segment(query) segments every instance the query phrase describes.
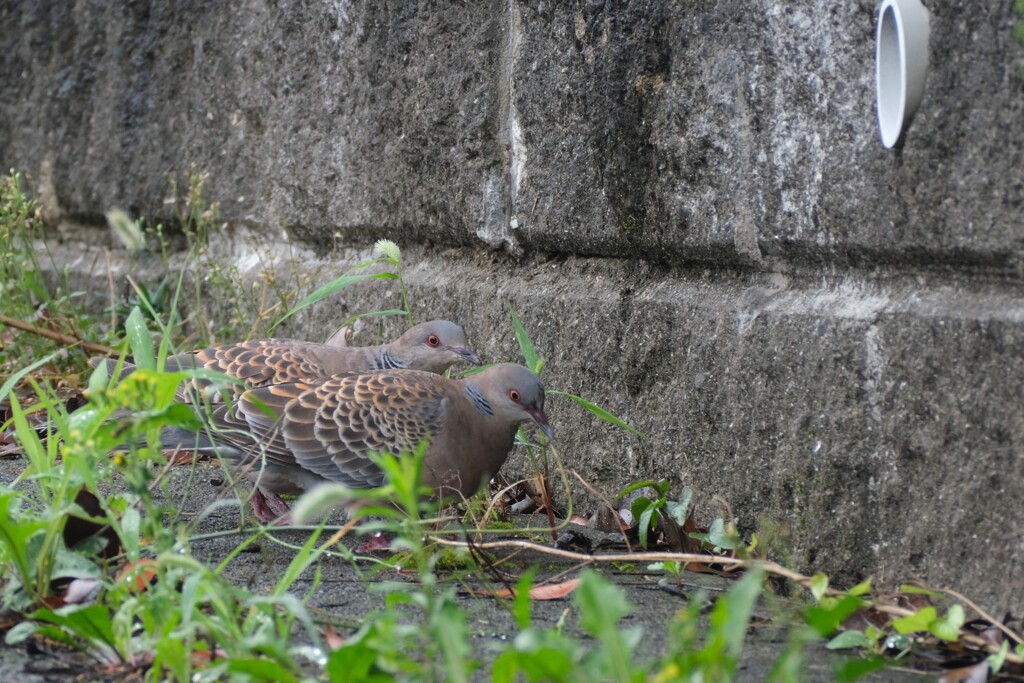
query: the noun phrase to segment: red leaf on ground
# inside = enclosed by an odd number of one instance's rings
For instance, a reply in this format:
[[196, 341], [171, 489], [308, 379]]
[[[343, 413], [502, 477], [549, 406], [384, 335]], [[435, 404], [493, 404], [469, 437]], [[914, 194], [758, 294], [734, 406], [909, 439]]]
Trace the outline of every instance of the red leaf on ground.
[[129, 590], [134, 593], [141, 593], [148, 589], [155, 581], [157, 577], [157, 565], [156, 561], [150, 558], [142, 558], [136, 563], [130, 563], [123, 568], [118, 574], [117, 581], [125, 581], [130, 583]]

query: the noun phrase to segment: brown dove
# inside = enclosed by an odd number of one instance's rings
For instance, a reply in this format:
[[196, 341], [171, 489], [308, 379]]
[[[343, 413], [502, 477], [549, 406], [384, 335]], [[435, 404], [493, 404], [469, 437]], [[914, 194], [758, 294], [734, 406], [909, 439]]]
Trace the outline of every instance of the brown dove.
[[[416, 370], [398, 370], [373, 373], [336, 375], [317, 381], [269, 385], [244, 392], [233, 411], [221, 406], [212, 416], [219, 430], [214, 435], [222, 457], [232, 458], [249, 470], [248, 477], [273, 494], [302, 492], [326, 481], [338, 482], [358, 490], [383, 485], [385, 476], [369, 457], [370, 451], [386, 451], [396, 455], [413, 450], [423, 439], [429, 443], [424, 458], [422, 483], [442, 496], [471, 496], [500, 469], [512, 448], [518, 426], [533, 422], [551, 438], [553, 431], [544, 412], [544, 388], [540, 379], [526, 368], [515, 364], [499, 364], [459, 380]], [[263, 501], [253, 501], [258, 517], [269, 511], [256, 509]], [[274, 494], [274, 509], [280, 499]]]
[[[245, 389], [281, 383], [313, 380], [344, 372], [362, 372], [406, 368], [441, 374], [457, 362], [465, 361], [479, 366], [481, 359], [468, 347], [464, 331], [457, 324], [443, 320], [436, 320], [415, 325], [391, 343], [367, 347], [342, 347], [290, 339], [275, 338], [245, 341], [180, 354], [167, 358], [166, 371], [204, 369], [219, 372], [244, 383], [244, 387], [238, 387], [235, 398]], [[188, 388], [201, 390], [209, 383], [201, 379], [188, 382]], [[182, 399], [194, 402], [198, 399], [184, 391], [179, 393]], [[112, 372], [117, 361], [107, 358], [106, 364]], [[214, 402], [221, 402], [221, 397], [216, 395], [208, 397]], [[128, 364], [122, 375], [136, 369]]]

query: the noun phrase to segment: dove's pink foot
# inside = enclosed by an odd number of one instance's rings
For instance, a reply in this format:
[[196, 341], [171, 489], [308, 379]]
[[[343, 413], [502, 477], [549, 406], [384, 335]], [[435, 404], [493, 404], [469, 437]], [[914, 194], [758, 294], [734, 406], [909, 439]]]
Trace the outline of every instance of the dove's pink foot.
[[276, 493], [264, 491], [257, 486], [253, 491], [250, 500], [254, 515], [262, 524], [269, 524], [284, 525], [290, 523], [290, 508], [287, 502], [280, 498]]
[[356, 547], [354, 551], [358, 554], [369, 554], [386, 551], [390, 551], [392, 539], [391, 535], [381, 532], [375, 532], [370, 537], [369, 541]]

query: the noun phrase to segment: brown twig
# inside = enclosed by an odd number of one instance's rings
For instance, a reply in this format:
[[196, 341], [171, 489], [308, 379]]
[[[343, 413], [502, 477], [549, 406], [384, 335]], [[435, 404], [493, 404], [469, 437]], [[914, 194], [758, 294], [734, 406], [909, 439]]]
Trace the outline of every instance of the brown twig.
[[100, 344], [87, 341], [80, 338], [44, 328], [0, 314], [0, 322], [10, 327], [56, 341], [67, 346], [79, 346], [89, 351], [107, 355], [116, 356], [120, 353], [113, 348]]

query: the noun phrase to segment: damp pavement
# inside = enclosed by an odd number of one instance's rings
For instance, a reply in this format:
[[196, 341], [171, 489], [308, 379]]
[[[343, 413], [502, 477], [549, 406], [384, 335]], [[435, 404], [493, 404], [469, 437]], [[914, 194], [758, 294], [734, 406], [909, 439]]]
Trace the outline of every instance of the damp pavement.
[[[729, 588], [731, 581], [715, 575], [686, 573], [670, 592], [658, 585], [665, 573], [646, 570], [644, 561], [629, 566], [589, 565], [624, 590], [634, 611], [620, 623], [623, 628], [639, 627], [643, 632], [635, 661], [653, 664], [669, 647], [669, 625], [675, 614], [686, 606], [686, 596], [704, 588], [712, 597]], [[215, 566], [235, 550], [248, 533], [237, 533], [241, 510], [223, 484], [224, 474], [216, 462], [201, 462], [174, 470], [168, 493], [185, 520], [199, 519], [190, 548], [196, 558]], [[319, 578], [314, 588], [315, 566], [302, 573], [290, 590], [298, 597], [306, 596], [316, 619], [334, 623], [342, 636], [355, 627], [367, 612], [384, 606], [385, 594], [369, 588], [374, 582], [415, 580], [415, 576], [393, 569], [375, 570], [375, 562], [361, 562], [356, 566], [339, 556], [326, 556], [319, 561]], [[15, 646], [0, 644], [0, 682], [47, 683], [72, 680], [137, 680], [139, 676], [110, 675], [81, 658], [22, 644]], [[256, 593], [269, 593], [294, 556], [295, 549], [309, 539], [307, 530], [274, 530], [274, 540], [261, 538], [231, 559], [223, 573], [228, 579]], [[509, 644], [518, 631], [513, 615], [496, 599], [484, 596], [485, 589], [501, 586], [484, 581], [476, 571], [471, 579], [460, 581], [456, 599], [469, 617], [475, 656], [488, 663], [499, 647]], [[760, 602], [749, 630], [735, 681], [752, 683], [766, 680], [774, 663], [787, 644], [787, 632], [772, 626], [771, 614]], [[576, 561], [533, 552], [519, 552], [503, 567], [515, 576], [535, 562], [539, 567], [535, 583], [554, 576], [563, 581], [578, 575], [581, 565]], [[569, 631], [579, 635], [572, 596], [532, 603], [534, 625], [554, 628], [561, 618]], [[845, 657], [818, 644], [805, 648], [805, 681], [834, 681], [833, 670]], [[934, 676], [889, 668], [860, 680], [877, 682], [934, 680]], [[8, 484], [25, 468], [25, 461], [17, 457], [0, 458], [0, 480]], [[355, 536], [342, 539], [350, 548], [366, 540]], [[489, 680], [487, 663], [474, 679]]]

